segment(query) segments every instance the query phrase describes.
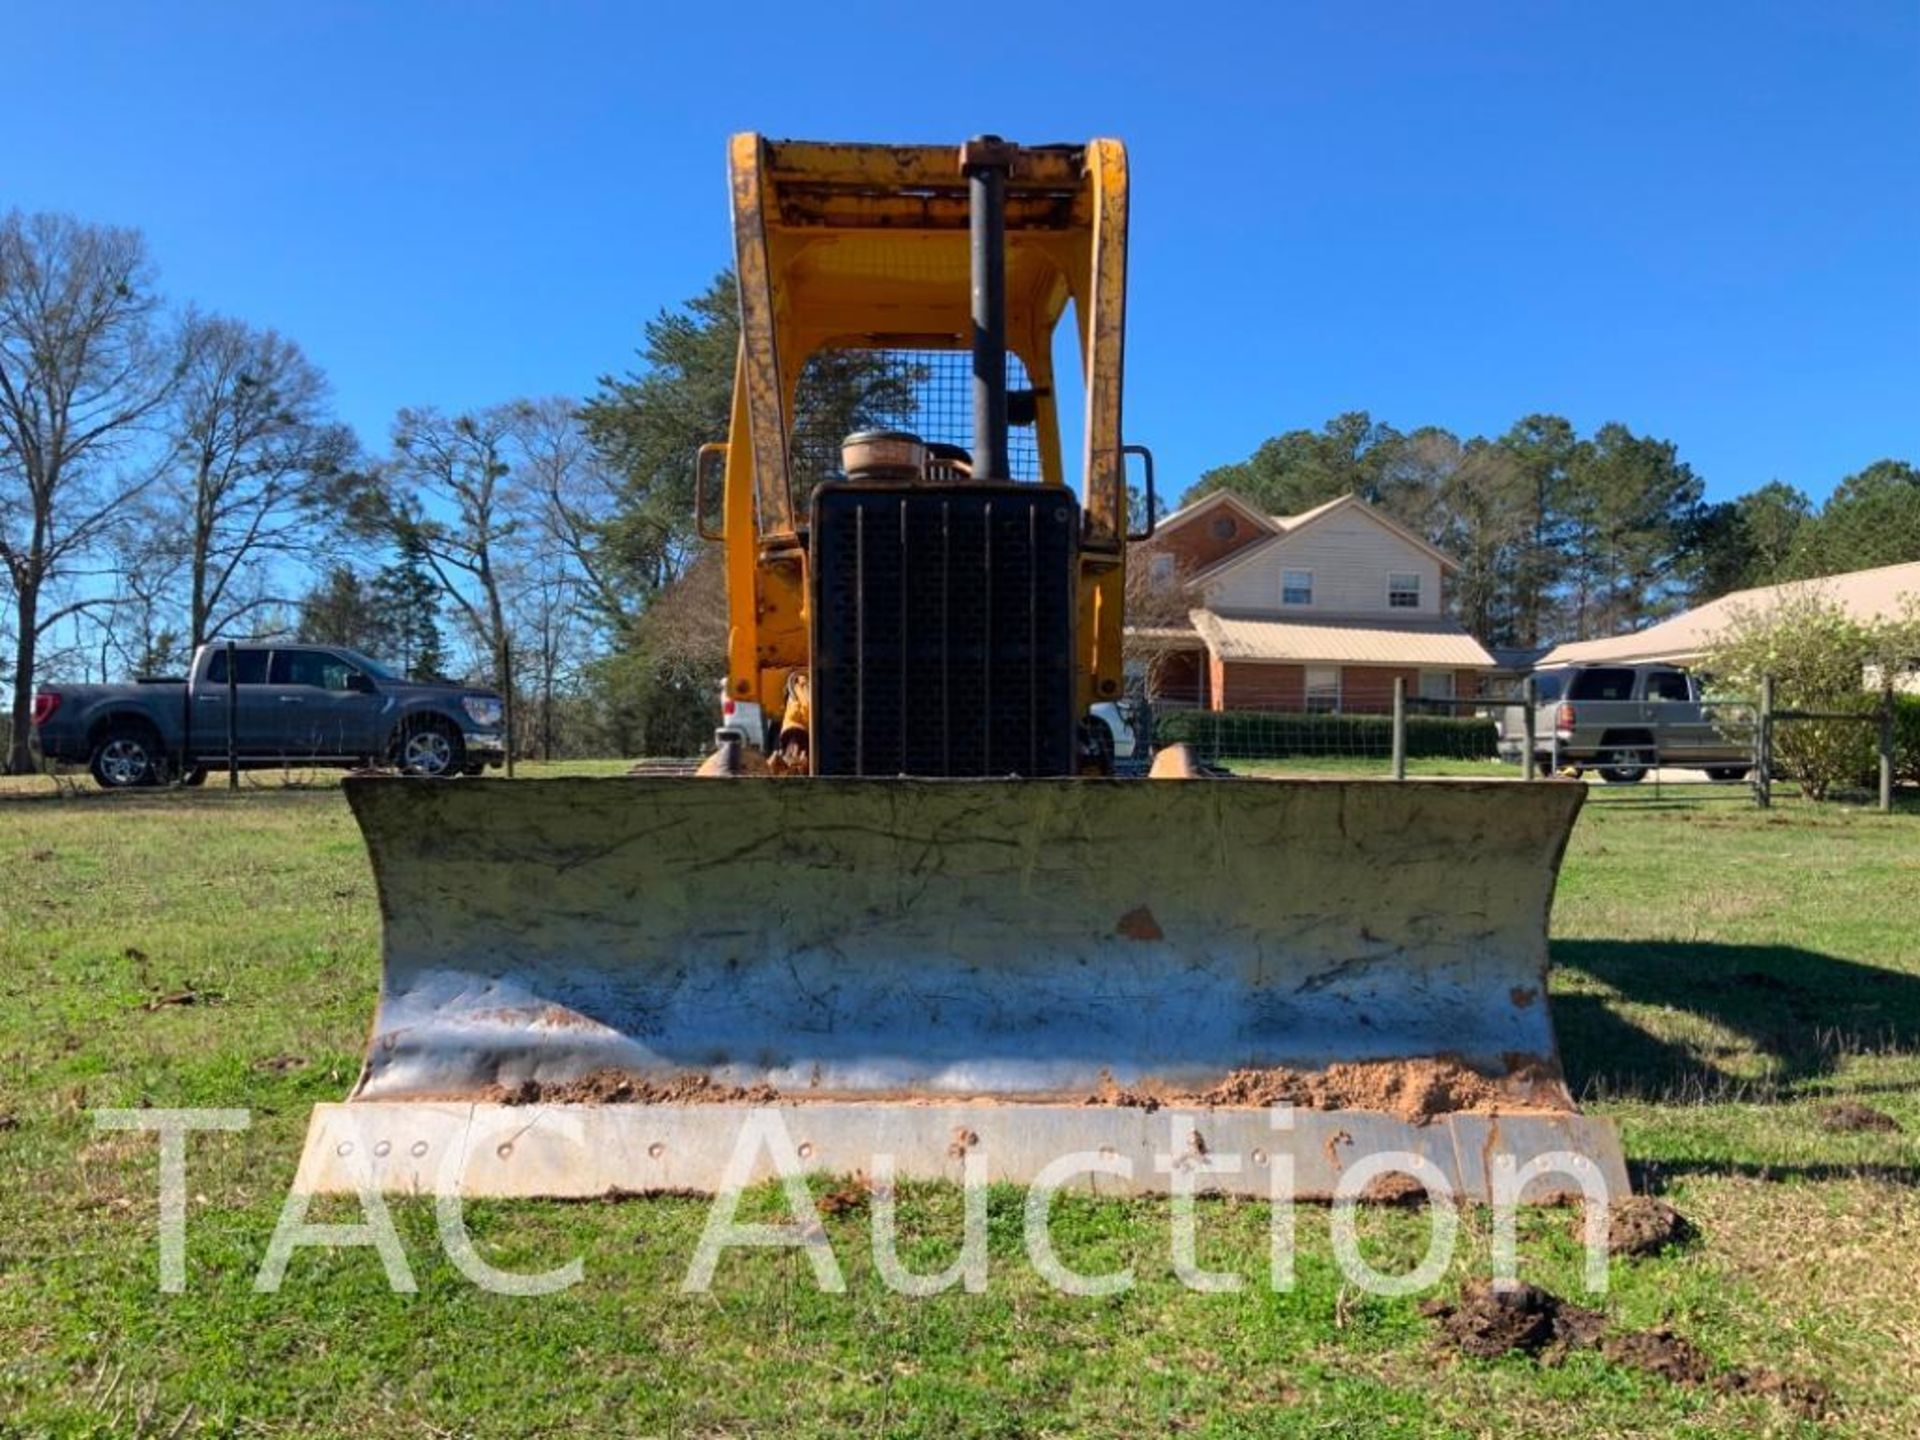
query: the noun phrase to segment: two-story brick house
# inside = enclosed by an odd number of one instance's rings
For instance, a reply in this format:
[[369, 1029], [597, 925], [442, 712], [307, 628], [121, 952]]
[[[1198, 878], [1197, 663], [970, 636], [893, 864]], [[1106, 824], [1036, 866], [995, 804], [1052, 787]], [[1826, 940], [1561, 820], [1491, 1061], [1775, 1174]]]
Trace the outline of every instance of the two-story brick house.
[[1445, 613], [1445, 585], [1457, 564], [1422, 538], [1355, 496], [1343, 496], [1297, 516], [1267, 516], [1232, 492], [1222, 489], [1165, 518], [1143, 550], [1150, 585], [1179, 585], [1194, 603], [1186, 624], [1141, 631], [1137, 639], [1158, 650], [1149, 688], [1161, 703], [1272, 710], [1374, 712], [1390, 709], [1394, 677], [1404, 678], [1408, 697], [1465, 698], [1478, 694], [1481, 680], [1496, 669], [1495, 657]]

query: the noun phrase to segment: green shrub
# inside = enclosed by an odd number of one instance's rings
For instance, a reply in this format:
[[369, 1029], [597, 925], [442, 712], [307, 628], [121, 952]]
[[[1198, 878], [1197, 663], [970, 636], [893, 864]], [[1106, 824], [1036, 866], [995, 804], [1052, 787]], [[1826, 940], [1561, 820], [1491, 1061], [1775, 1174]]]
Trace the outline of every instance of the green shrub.
[[[1861, 720], [1779, 720], [1773, 730], [1773, 774], [1796, 781], [1808, 797], [1818, 800], [1876, 773], [1880, 692], [1867, 684], [1871, 674], [1900, 672], [1920, 646], [1920, 610], [1911, 607], [1904, 618], [1863, 623], [1821, 591], [1817, 582], [1788, 592], [1767, 609], [1738, 612], [1716, 642], [1706, 667], [1716, 678], [1716, 689], [1757, 697], [1764, 676], [1774, 677], [1776, 708], [1862, 716]], [[1920, 770], [1912, 756], [1920, 744], [1920, 719], [1914, 719], [1912, 697], [1901, 697], [1899, 725], [1906, 736], [1907, 774]]]
[[1901, 694], [1896, 696], [1895, 723], [1895, 767], [1897, 779], [1903, 783], [1920, 786], [1920, 694]]
[[[1190, 710], [1155, 715], [1154, 736], [1157, 744], [1187, 743], [1206, 758], [1273, 759], [1309, 755], [1331, 755], [1387, 758], [1392, 752], [1391, 716]], [[1407, 758], [1492, 759], [1497, 754], [1497, 734], [1490, 718], [1408, 715], [1407, 720]]]

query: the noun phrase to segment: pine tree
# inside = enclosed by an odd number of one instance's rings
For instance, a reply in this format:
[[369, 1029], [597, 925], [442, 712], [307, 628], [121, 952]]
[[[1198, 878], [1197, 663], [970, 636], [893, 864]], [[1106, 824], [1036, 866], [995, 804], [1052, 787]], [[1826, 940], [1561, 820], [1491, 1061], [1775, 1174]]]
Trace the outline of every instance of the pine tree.
[[417, 545], [400, 545], [398, 559], [378, 572], [372, 582], [372, 606], [381, 636], [382, 656], [412, 677], [424, 679], [440, 676], [446, 664], [444, 644], [439, 624], [440, 587], [429, 572], [425, 560]]
[[347, 565], [336, 565], [299, 603], [298, 639], [306, 643], [335, 645], [377, 655], [385, 636], [376, 603], [364, 579]]

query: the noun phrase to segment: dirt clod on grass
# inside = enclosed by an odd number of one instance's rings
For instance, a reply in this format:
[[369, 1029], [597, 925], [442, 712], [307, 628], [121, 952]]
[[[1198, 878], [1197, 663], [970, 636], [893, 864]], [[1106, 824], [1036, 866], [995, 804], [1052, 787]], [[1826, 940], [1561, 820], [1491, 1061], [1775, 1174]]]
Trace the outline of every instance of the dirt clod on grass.
[[1513, 1057], [1506, 1077], [1490, 1077], [1450, 1056], [1336, 1064], [1315, 1072], [1281, 1067], [1237, 1070], [1206, 1090], [1186, 1091], [1110, 1086], [1089, 1097], [1086, 1103], [1137, 1107], [1152, 1110], [1165, 1106], [1260, 1107], [1287, 1104], [1318, 1110], [1356, 1109], [1383, 1112], [1412, 1124], [1425, 1124], [1445, 1114], [1505, 1111], [1568, 1111], [1574, 1107], [1562, 1081], [1549, 1067], [1527, 1057]]
[[149, 1013], [155, 1013], [165, 1008], [220, 1004], [225, 997], [219, 992], [200, 990], [190, 982], [185, 988], [155, 996], [144, 1002], [138, 1008]]
[[856, 1176], [820, 1194], [815, 1205], [822, 1216], [836, 1216], [863, 1212], [868, 1208], [872, 1193], [870, 1184], [862, 1177]]
[[1822, 1105], [1816, 1112], [1821, 1127], [1828, 1132], [1838, 1133], [1899, 1132], [1902, 1128], [1893, 1117], [1875, 1108], [1856, 1101], [1840, 1101]]
[[1807, 1419], [1824, 1419], [1835, 1411], [1835, 1398], [1830, 1388], [1821, 1382], [1801, 1377], [1785, 1376], [1766, 1368], [1734, 1371], [1720, 1378], [1716, 1386], [1725, 1393], [1762, 1395], [1773, 1399], [1790, 1411]]
[[485, 1088], [478, 1097], [482, 1102], [510, 1105], [553, 1104], [611, 1104], [772, 1103], [780, 1097], [772, 1085], [722, 1086], [703, 1074], [691, 1073], [660, 1082], [614, 1070], [598, 1070], [568, 1082], [542, 1082], [530, 1079], [513, 1084], [497, 1083]]
[[1461, 1353], [1478, 1358], [1494, 1358], [1512, 1353], [1556, 1358], [1569, 1349], [1589, 1347], [1597, 1341], [1606, 1321], [1601, 1312], [1570, 1304], [1534, 1285], [1501, 1286], [1485, 1281], [1470, 1282], [1459, 1301], [1431, 1300], [1420, 1306], [1422, 1313], [1437, 1321], [1448, 1342]]
[[1833, 1410], [1832, 1392], [1819, 1381], [1782, 1375], [1763, 1367], [1717, 1370], [1712, 1360], [1688, 1339], [1664, 1325], [1647, 1330], [1609, 1333], [1606, 1317], [1598, 1310], [1574, 1305], [1534, 1285], [1501, 1286], [1487, 1281], [1470, 1281], [1459, 1300], [1431, 1299], [1420, 1306], [1421, 1313], [1436, 1321], [1447, 1344], [1461, 1354], [1485, 1360], [1518, 1353], [1548, 1365], [1559, 1365], [1573, 1351], [1596, 1350], [1610, 1363], [1682, 1386], [1709, 1386], [1723, 1393], [1767, 1396], [1798, 1415], [1819, 1419]]
[[[1611, 1206], [1608, 1214], [1607, 1247], [1610, 1255], [1641, 1257], [1657, 1254], [1671, 1246], [1685, 1243], [1697, 1235], [1696, 1227], [1669, 1203], [1649, 1196], [1632, 1196]], [[1585, 1217], [1582, 1213], [1574, 1218], [1573, 1231], [1576, 1239], [1585, 1239]]]
[[1713, 1364], [1696, 1346], [1664, 1325], [1650, 1330], [1629, 1332], [1603, 1337], [1599, 1346], [1601, 1354], [1613, 1363], [1659, 1377], [1675, 1384], [1696, 1385], [1707, 1383], [1713, 1376]]

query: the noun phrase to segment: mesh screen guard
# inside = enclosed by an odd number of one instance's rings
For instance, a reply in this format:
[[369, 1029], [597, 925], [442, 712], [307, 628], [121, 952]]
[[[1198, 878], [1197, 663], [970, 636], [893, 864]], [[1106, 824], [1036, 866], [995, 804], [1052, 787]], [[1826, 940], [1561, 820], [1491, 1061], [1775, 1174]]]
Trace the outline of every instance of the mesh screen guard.
[[[894, 429], [911, 432], [930, 444], [952, 445], [970, 451], [973, 440], [971, 352], [955, 349], [907, 348], [866, 349], [825, 348], [808, 357], [798, 381], [790, 453], [796, 502], [803, 513], [815, 485], [844, 478], [839, 448], [847, 435], [863, 430]], [[1037, 425], [1010, 425], [1008, 430], [1009, 480], [1032, 482], [1040, 479]], [[1032, 383], [1018, 355], [1007, 352], [1007, 381], [1010, 392], [1028, 389]]]

